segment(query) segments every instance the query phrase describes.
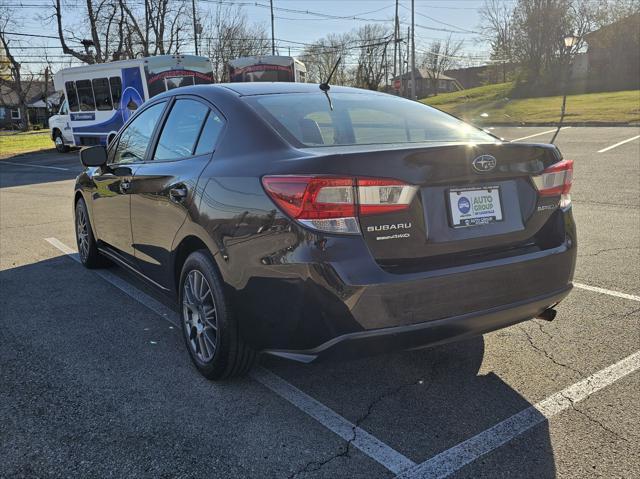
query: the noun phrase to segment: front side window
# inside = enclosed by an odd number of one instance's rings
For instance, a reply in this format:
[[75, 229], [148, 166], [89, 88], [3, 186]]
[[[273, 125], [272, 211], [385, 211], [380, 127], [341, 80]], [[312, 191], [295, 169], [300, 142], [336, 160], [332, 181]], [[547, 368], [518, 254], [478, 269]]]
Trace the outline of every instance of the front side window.
[[112, 162], [117, 164], [132, 163], [144, 161], [146, 153], [148, 147], [155, 128], [162, 114], [166, 102], [161, 102], [150, 107], [140, 113], [124, 130], [121, 134], [118, 143]]
[[80, 104], [80, 111], [95, 111], [95, 101], [93, 93], [92, 85], [90, 80], [79, 80], [75, 82], [79, 100]]
[[68, 115], [68, 103], [65, 99], [62, 104], [59, 111], [59, 115]]
[[166, 121], [158, 142], [153, 160], [172, 160], [192, 156], [196, 142], [202, 128], [203, 123], [208, 112], [208, 107], [198, 101], [187, 99], [178, 99], [173, 106]]
[[97, 109], [102, 111], [109, 110], [113, 110], [111, 94], [110, 91], [109, 82], [107, 78], [99, 78], [97, 79], [93, 79], [92, 82], [96, 105]]
[[427, 142], [496, 142], [494, 137], [449, 115], [418, 102], [381, 94], [335, 92], [330, 94], [333, 105], [331, 110], [327, 97], [321, 92], [315, 93], [300, 93], [248, 96], [244, 98], [284, 137], [303, 146], [325, 146], [377, 144], [397, 144]]
[[76, 87], [74, 82], [70, 81], [65, 83], [66, 95], [68, 102], [70, 112], [75, 112], [79, 111], [79, 105]]

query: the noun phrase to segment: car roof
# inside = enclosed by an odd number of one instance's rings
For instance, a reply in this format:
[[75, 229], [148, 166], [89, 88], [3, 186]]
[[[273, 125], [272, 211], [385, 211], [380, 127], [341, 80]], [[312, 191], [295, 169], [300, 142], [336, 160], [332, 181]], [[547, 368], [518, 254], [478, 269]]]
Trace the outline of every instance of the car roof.
[[[320, 92], [319, 84], [311, 83], [277, 82], [239, 82], [235, 83], [221, 83], [216, 86], [221, 86], [233, 91], [242, 96], [275, 94], [290, 93], [313, 93]], [[331, 92], [367, 93], [372, 94], [378, 93], [370, 90], [365, 90], [356, 88], [337, 86], [331, 85]]]

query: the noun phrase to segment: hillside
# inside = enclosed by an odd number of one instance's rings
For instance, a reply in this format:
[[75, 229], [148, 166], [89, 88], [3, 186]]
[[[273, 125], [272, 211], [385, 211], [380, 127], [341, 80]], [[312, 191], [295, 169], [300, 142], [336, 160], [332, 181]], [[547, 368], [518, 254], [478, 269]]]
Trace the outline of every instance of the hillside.
[[[562, 96], [511, 99], [510, 95], [513, 89], [513, 83], [500, 84], [483, 86], [458, 92], [449, 93], [423, 99], [422, 102], [440, 109], [477, 124], [502, 124], [506, 123], [529, 124], [555, 123], [559, 120]], [[565, 123], [580, 123], [599, 124], [616, 123], [623, 124], [640, 122], [640, 90], [568, 95], [565, 119]]]

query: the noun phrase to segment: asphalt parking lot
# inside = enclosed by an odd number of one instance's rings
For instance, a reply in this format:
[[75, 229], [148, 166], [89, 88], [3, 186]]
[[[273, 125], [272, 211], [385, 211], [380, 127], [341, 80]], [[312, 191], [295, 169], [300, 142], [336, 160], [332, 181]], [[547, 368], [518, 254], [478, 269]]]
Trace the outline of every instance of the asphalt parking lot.
[[[336, 363], [303, 365], [267, 357], [249, 378], [217, 384], [203, 379], [189, 362], [170, 303], [115, 266], [101, 272], [87, 271], [74, 260], [75, 245], [71, 203], [73, 180], [81, 168], [76, 154], [40, 153], [0, 159], [0, 477], [277, 477], [300, 478], [537, 477], [640, 477], [640, 138], [640, 128], [569, 128], [561, 131], [557, 142], [566, 157], [576, 160], [572, 196], [579, 237], [579, 256], [573, 293], [559, 306], [555, 322], [531, 321], [464, 342], [429, 349]], [[510, 140], [545, 142], [551, 138], [550, 127], [499, 128], [491, 132]]]

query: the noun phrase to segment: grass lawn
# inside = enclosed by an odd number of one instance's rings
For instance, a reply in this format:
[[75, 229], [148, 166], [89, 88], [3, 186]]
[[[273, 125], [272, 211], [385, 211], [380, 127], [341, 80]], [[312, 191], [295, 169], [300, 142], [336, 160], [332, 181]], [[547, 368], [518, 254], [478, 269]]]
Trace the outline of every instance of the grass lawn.
[[51, 139], [49, 130], [40, 130], [42, 131], [22, 132], [13, 132], [7, 131], [0, 132], [0, 158], [11, 156], [22, 153], [26, 153], [41, 150], [55, 148]]
[[[509, 98], [513, 87], [512, 83], [499, 84], [483, 86], [458, 92], [449, 93], [423, 99], [421, 101], [469, 121], [479, 124], [521, 123], [553, 123], [559, 120], [562, 96], [516, 99]], [[568, 123], [609, 123], [613, 122], [623, 124], [640, 121], [640, 90], [581, 94], [567, 96], [566, 112], [564, 121]]]

